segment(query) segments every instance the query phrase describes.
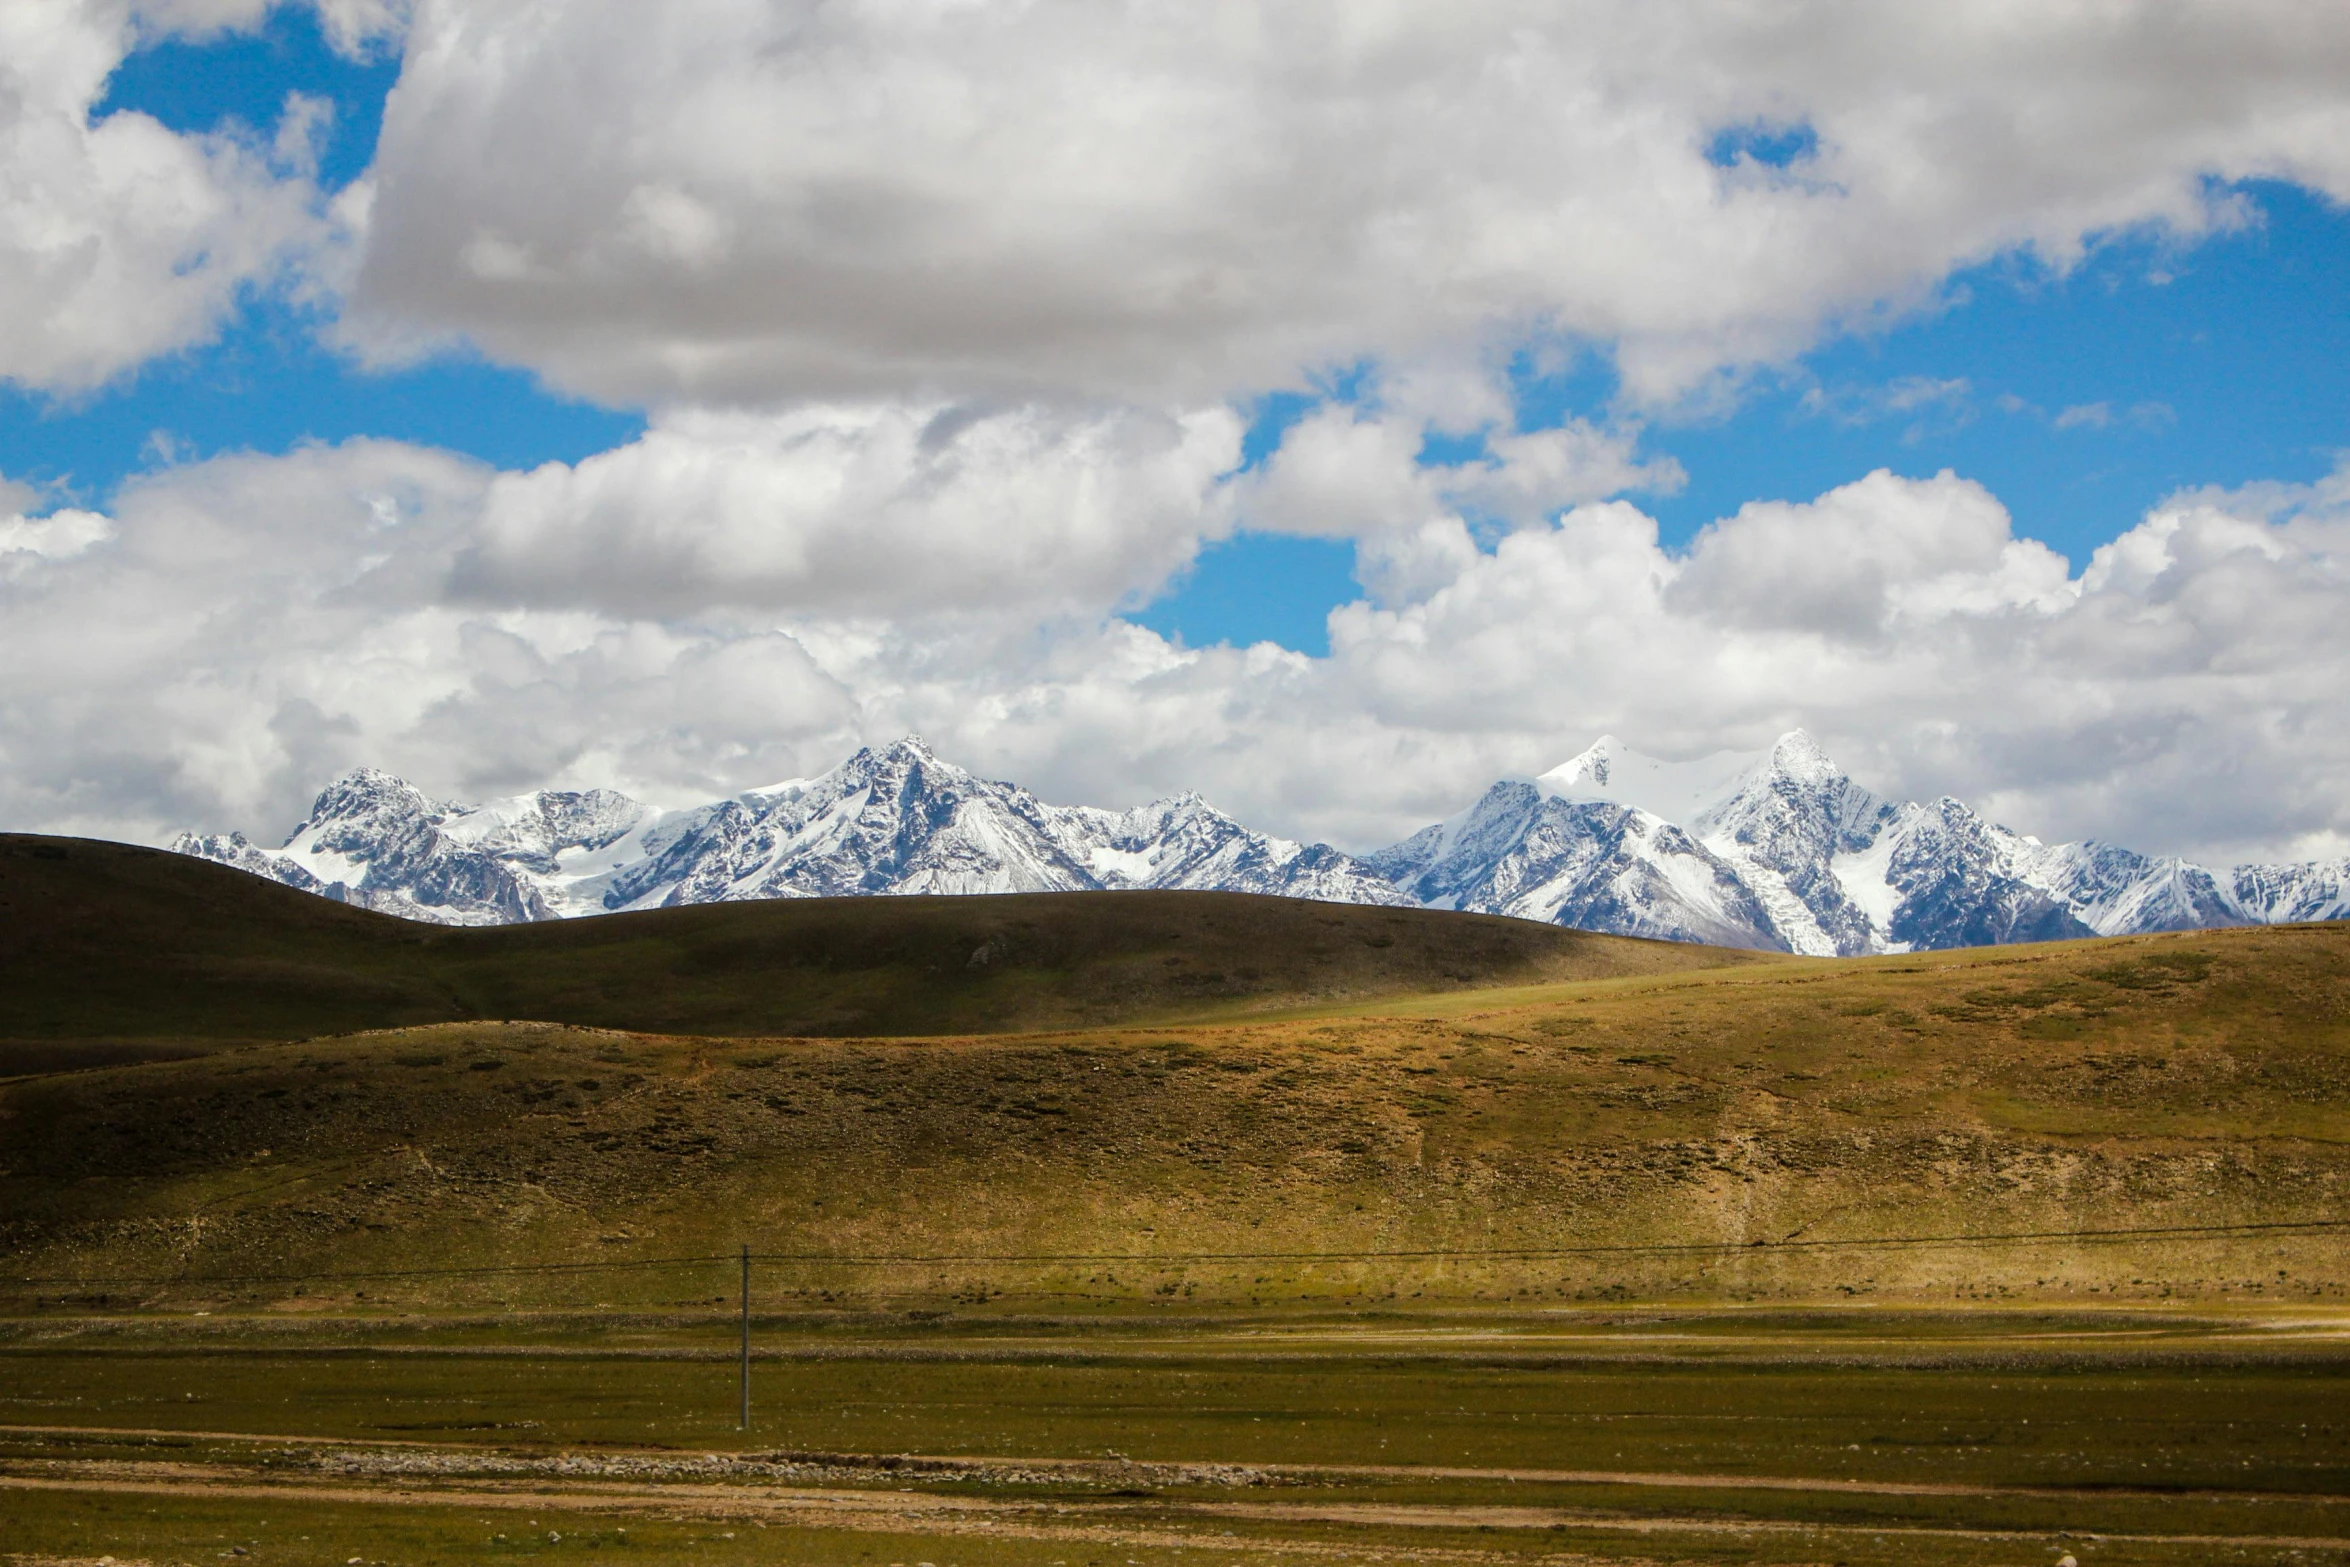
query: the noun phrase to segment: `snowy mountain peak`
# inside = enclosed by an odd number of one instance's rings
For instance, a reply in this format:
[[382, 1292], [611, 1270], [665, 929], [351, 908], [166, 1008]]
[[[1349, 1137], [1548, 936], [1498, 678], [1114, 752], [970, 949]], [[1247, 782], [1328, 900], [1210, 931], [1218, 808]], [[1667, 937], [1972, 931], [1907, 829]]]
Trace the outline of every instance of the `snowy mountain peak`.
[[965, 770], [948, 763], [944, 763], [920, 735], [910, 733], [876, 752], [868, 751], [860, 754], [872, 755], [881, 766], [896, 768], [915, 766], [941, 766], [959, 774]]
[[1841, 771], [1807, 731], [1798, 727], [1779, 737], [1769, 753], [1770, 770], [1781, 776], [1806, 782], [1823, 782], [1843, 777]]
[[395, 774], [371, 767], [353, 769], [321, 790], [313, 804], [308, 823], [363, 820], [388, 814], [409, 817], [433, 816], [445, 813], [446, 808]]
[[1751, 845], [1792, 834], [1821, 843], [1869, 834], [1872, 820], [1883, 813], [1883, 802], [1844, 773], [1804, 730], [1789, 731], [1733, 779], [1728, 789], [1684, 818], [1709, 839], [1724, 838]]
[[321, 789], [321, 796], [348, 792], [359, 793], [418, 793], [414, 786], [398, 775], [373, 766], [362, 765], [353, 768]]
[[967, 769], [939, 757], [920, 736], [910, 734], [881, 748], [862, 748], [837, 770], [809, 782], [808, 787], [821, 790], [832, 780], [853, 779], [898, 791], [927, 784], [942, 788], [985, 788], [996, 787]]
[[1583, 752], [1540, 776], [1537, 781], [1561, 797], [1571, 797], [1578, 787], [1603, 792], [1611, 783], [1614, 759], [1627, 748], [1616, 736], [1603, 734]]
[[1735, 789], [1746, 774], [1768, 758], [1769, 753], [1719, 752], [1687, 762], [1664, 762], [1634, 750], [1612, 736], [1604, 736], [1581, 754], [1533, 780], [1543, 796], [1572, 801], [1603, 801], [1642, 810], [1670, 822], [1689, 821]]

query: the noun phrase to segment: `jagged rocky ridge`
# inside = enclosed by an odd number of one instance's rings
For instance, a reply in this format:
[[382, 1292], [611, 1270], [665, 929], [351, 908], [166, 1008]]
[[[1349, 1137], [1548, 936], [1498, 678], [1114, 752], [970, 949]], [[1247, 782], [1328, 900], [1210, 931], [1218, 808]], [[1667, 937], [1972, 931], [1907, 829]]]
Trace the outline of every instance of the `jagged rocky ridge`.
[[1424, 905], [1505, 914], [1612, 933], [1830, 955], [1898, 951], [2225, 925], [2350, 918], [2350, 862], [2244, 866], [2224, 872], [2091, 842], [2050, 847], [1986, 821], [1956, 800], [1896, 804], [1871, 795], [1797, 730], [1763, 753], [1663, 764], [1606, 739], [1547, 775], [1498, 782], [1462, 814], [1364, 858], [1253, 833], [1190, 793], [1125, 812], [1047, 805], [1016, 785], [984, 780], [938, 759], [917, 738], [858, 754], [836, 771], [685, 811], [662, 812], [610, 791], [543, 792], [472, 807], [434, 801], [393, 775], [362, 769], [330, 786], [282, 849], [262, 849], [240, 835], [181, 838], [174, 847], [331, 897], [422, 920], [473, 925], [764, 897], [1156, 888], [1234, 890], [1344, 902]]

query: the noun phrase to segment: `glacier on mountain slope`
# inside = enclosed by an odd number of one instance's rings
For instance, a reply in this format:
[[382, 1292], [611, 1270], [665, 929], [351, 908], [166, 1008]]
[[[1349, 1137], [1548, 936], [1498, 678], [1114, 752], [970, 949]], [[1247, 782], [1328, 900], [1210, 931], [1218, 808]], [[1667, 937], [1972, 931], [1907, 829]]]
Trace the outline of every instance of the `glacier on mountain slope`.
[[684, 811], [661, 811], [610, 791], [542, 792], [468, 807], [433, 800], [393, 775], [363, 768], [330, 786], [282, 849], [261, 849], [240, 835], [181, 838], [174, 847], [323, 895], [424, 921], [480, 925], [709, 902], [792, 897], [1164, 888], [1243, 891], [1322, 900], [1491, 912], [1618, 934], [1835, 956], [2239, 924], [2350, 918], [2350, 862], [2245, 866], [2226, 872], [2092, 842], [2048, 846], [1987, 821], [1954, 799], [1894, 804], [1856, 784], [1799, 729], [1766, 750], [1668, 764], [1606, 738], [1538, 778], [1499, 780], [1464, 812], [1366, 857], [1253, 833], [1189, 792], [1123, 812], [1046, 804], [1020, 786], [981, 779], [936, 757], [918, 738], [857, 754], [837, 769]]
[[1605, 799], [1577, 799], [1547, 791], [1537, 782], [1507, 779], [1492, 786], [1471, 809], [1365, 860], [1421, 904], [1519, 917], [1620, 934], [1741, 946], [1770, 945], [1771, 920], [1750, 889], [1688, 833], [1650, 812]]
[[2229, 886], [2238, 907], [2258, 923], [2280, 923], [2350, 919], [2350, 858], [2337, 862], [2320, 862], [2286, 865], [2249, 865], [2235, 868]]

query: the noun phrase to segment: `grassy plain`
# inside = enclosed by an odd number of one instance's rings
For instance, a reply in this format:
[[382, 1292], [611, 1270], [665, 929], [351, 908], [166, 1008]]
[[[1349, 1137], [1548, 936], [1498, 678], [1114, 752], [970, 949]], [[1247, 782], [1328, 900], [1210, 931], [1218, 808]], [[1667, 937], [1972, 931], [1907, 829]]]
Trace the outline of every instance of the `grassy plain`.
[[731, 1351], [717, 1323], [639, 1318], [631, 1324], [303, 1322], [299, 1326], [139, 1321], [22, 1330], [0, 1359], [10, 1393], [0, 1443], [0, 1547], [29, 1557], [211, 1559], [239, 1546], [256, 1561], [440, 1562], [515, 1558], [736, 1562], [1272, 1562], [1276, 1561], [2038, 1563], [2342, 1562], [2350, 1559], [2350, 1342], [2265, 1315], [1854, 1312], [1778, 1319], [1708, 1312], [1517, 1317], [1228, 1315], [1179, 1323], [965, 1320], [844, 1324], [761, 1320], [752, 1429], [736, 1432]]

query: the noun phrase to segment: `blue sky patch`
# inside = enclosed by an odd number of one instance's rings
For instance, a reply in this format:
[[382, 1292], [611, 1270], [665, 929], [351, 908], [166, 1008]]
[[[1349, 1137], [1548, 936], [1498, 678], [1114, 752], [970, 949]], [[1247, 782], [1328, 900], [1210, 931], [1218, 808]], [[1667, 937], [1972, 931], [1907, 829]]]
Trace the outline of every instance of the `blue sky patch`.
[[1782, 170], [1815, 155], [1818, 148], [1817, 134], [1808, 123], [1780, 124], [1757, 122], [1722, 129], [1707, 143], [1706, 160], [1718, 167], [1733, 168], [1743, 161]]
[[266, 139], [280, 120], [288, 93], [296, 91], [334, 104], [334, 120], [320, 160], [319, 179], [329, 189], [341, 188], [372, 162], [386, 99], [401, 67], [396, 52], [357, 61], [337, 55], [321, 33], [315, 13], [307, 7], [278, 6], [256, 33], [229, 33], [201, 39], [164, 38], [133, 53], [115, 71], [92, 119], [127, 110], [145, 113], [179, 134], [223, 131], [235, 124]]
[[1196, 564], [1167, 595], [1126, 618], [1190, 647], [1228, 644], [1242, 648], [1265, 640], [1318, 658], [1328, 654], [1327, 611], [1362, 596], [1354, 580], [1354, 549], [1349, 541], [1244, 532], [1203, 550]]

